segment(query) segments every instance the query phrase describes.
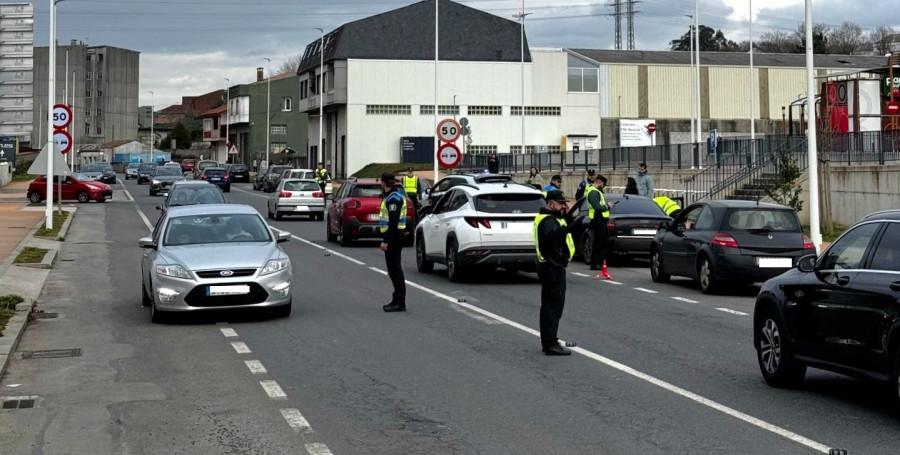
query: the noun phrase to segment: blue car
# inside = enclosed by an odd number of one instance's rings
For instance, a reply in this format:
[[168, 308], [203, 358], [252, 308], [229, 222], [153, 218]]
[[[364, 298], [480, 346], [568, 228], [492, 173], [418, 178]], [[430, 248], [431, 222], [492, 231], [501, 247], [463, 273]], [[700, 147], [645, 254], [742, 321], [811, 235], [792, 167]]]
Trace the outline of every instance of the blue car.
[[217, 186], [224, 192], [230, 192], [231, 181], [228, 173], [224, 168], [218, 167], [211, 167], [203, 170], [201, 177], [201, 179]]

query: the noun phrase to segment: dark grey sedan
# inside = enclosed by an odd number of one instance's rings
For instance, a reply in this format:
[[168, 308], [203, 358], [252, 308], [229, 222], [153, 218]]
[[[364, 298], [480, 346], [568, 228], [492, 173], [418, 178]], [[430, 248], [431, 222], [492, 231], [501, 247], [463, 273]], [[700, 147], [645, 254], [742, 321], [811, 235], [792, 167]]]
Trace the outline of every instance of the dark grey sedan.
[[160, 193], [166, 196], [175, 182], [186, 180], [179, 166], [162, 166], [157, 168], [150, 182], [149, 195], [151, 196], [155, 196]]

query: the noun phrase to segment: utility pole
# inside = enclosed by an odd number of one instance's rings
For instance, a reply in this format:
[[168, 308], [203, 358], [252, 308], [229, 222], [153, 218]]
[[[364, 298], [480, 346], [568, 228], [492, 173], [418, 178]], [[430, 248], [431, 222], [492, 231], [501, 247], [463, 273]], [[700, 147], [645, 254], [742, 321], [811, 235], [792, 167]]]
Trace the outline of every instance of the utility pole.
[[622, 0], [613, 0], [613, 3], [607, 6], [612, 6], [615, 12], [613, 14], [615, 22], [615, 27], [614, 50], [622, 50]]
[[525, 64], [524, 60], [525, 38], [525, 20], [527, 15], [532, 13], [525, 13], [525, 0], [522, 0], [522, 8], [520, 13], [516, 17], [520, 20], [521, 24], [520, 28], [521, 34], [520, 38], [521, 60], [521, 100], [520, 112], [521, 116], [520, 137], [521, 148], [520, 153], [524, 154], [526, 152], [525, 137]]
[[807, 105], [809, 114], [807, 117], [808, 167], [809, 185], [810, 237], [818, 252], [821, 248], [822, 238], [820, 226], [819, 187], [817, 140], [816, 123], [816, 108], [814, 78], [814, 50], [812, 14], [812, 0], [805, 0], [806, 61], [807, 93]]
[[751, 92], [750, 113], [751, 160], [751, 163], [755, 163], [757, 158], [756, 153], [755, 128], [755, 114], [757, 94], [756, 87], [756, 79], [754, 73], [754, 51], [753, 22], [753, 13], [752, 0], [749, 0], [749, 39], [750, 47], [749, 51], [750, 67], [750, 88]]
[[[269, 162], [270, 144], [270, 119], [271, 115], [270, 106], [270, 93], [271, 72], [269, 67], [270, 65], [267, 65], [267, 99], [266, 122], [266, 159], [267, 163]], [[268, 58], [263, 58], [270, 64], [271, 60]], [[320, 94], [321, 99], [321, 87], [317, 87]], [[226, 155], [229, 151], [229, 147], [226, 147]]]
[[[230, 118], [230, 78], [223, 78], [227, 82], [226, 91], [226, 121], [225, 119], [226, 126], [225, 149], [227, 155], [230, 150], [230, 138], [229, 134]], [[268, 161], [267, 164], [268, 167]]]
[[627, 50], [635, 50], [634, 25], [634, 3], [637, 3], [633, 0], [627, 0], [626, 3], [627, 27]]
[[155, 95], [153, 91], [148, 91], [151, 95], [151, 134], [149, 144], [149, 149], [150, 157], [149, 155], [150, 160], [147, 162], [152, 161], [154, 150], [155, 141], [154, 132], [154, 112], [155, 98], [154, 100]]
[[[320, 67], [319, 72], [321, 76], [321, 81], [322, 87], [320, 87], [319, 104], [318, 138], [319, 143], [317, 147], [318, 154], [317, 161], [324, 164], [324, 151], [325, 141], [323, 136], [324, 108], [324, 85], [325, 81], [324, 58], [324, 29], [320, 28], [315, 28], [320, 31]], [[331, 176], [335, 175], [334, 163], [332, 163]]]

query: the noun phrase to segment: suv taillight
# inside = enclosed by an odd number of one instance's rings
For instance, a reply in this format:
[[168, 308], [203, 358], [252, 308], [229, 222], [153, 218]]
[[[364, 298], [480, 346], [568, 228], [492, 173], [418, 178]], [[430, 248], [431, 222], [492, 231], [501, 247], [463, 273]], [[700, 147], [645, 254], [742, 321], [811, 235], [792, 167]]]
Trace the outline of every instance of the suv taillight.
[[815, 246], [811, 239], [806, 235], [802, 235], [803, 243], [803, 248], [804, 250], [815, 249]]
[[489, 220], [485, 218], [469, 217], [464, 217], [464, 219], [470, 226], [474, 228], [478, 228], [479, 224], [487, 229], [491, 229], [491, 225]]
[[284, 198], [288, 198], [292, 197], [292, 193], [291, 192], [287, 192], [283, 191], [279, 193], [278, 197]]
[[350, 209], [358, 209], [361, 207], [361, 203], [359, 201], [355, 200], [351, 200], [346, 203], [345, 208]]
[[713, 244], [724, 247], [739, 248], [739, 246], [737, 242], [732, 235], [724, 232], [717, 232], [713, 237], [711, 241]]

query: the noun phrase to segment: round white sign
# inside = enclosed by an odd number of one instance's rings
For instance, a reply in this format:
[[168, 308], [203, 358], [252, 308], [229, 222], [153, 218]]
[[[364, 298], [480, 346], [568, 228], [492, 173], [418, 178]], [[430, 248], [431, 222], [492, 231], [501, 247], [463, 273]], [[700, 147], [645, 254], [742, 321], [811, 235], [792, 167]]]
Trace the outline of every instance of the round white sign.
[[440, 121], [437, 126], [437, 132], [439, 139], [443, 142], [451, 143], [456, 141], [459, 137], [461, 133], [460, 125], [453, 118], [449, 118]]
[[69, 106], [64, 104], [56, 104], [52, 112], [52, 123], [55, 129], [63, 129], [68, 127], [71, 122], [72, 118], [72, 112]]
[[54, 131], [53, 139], [54, 143], [59, 145], [60, 153], [65, 154], [71, 150], [72, 146], [72, 139], [70, 134], [66, 131], [62, 130]]
[[457, 167], [462, 159], [462, 154], [457, 146], [451, 143], [445, 143], [439, 148], [437, 157], [439, 164], [445, 168], [451, 169]]

